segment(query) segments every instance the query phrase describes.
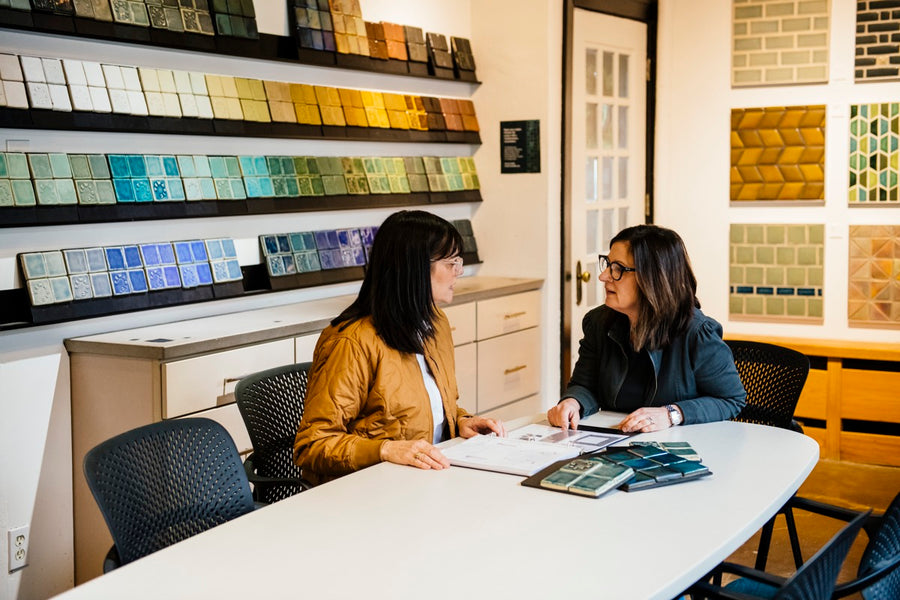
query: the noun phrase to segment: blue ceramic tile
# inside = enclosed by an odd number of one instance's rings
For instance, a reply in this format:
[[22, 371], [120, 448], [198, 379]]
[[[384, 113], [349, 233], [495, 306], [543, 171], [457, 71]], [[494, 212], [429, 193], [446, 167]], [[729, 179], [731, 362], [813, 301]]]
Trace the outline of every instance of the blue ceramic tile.
[[107, 247], [105, 250], [107, 263], [110, 271], [124, 270], [126, 267], [124, 251], [121, 247]]
[[341, 258], [341, 265], [345, 267], [349, 267], [354, 266], [353, 252], [351, 248], [343, 248], [339, 250]]
[[359, 229], [349, 229], [350, 235], [350, 243], [351, 247], [362, 247], [362, 241]]
[[39, 306], [53, 304], [55, 301], [52, 288], [48, 279], [44, 278], [32, 280], [27, 281], [27, 286], [32, 306]]
[[365, 250], [361, 247], [352, 247], [353, 259], [353, 264], [356, 266], [365, 266], [366, 262]]
[[126, 295], [131, 293], [131, 288], [129, 278], [127, 271], [114, 271], [110, 273], [113, 292], [114, 295]]
[[202, 240], [192, 240], [190, 242], [191, 252], [195, 262], [204, 262], [208, 261], [208, 256], [206, 250], [206, 246]]
[[219, 260], [223, 258], [222, 240], [218, 239], [206, 239], [205, 242], [207, 249], [207, 253], [210, 261]]
[[268, 164], [265, 156], [255, 156], [253, 157], [256, 174], [262, 176], [271, 174], [268, 168]]
[[306, 250], [315, 250], [317, 249], [315, 236], [313, 232], [301, 232], [301, 236], [303, 237], [303, 244]]
[[293, 255], [295, 266], [298, 272], [303, 273], [307, 272], [310, 270], [308, 262], [305, 258], [305, 253], [301, 252]]
[[329, 249], [323, 249], [319, 251], [319, 256], [320, 262], [322, 269], [327, 270], [335, 268], [334, 262], [331, 253]]
[[22, 264], [26, 279], [34, 279], [48, 276], [43, 254], [39, 252], [36, 253], [30, 253], [22, 254], [21, 257]]
[[306, 249], [303, 243], [303, 236], [299, 233], [289, 233], [289, 239], [292, 252], [301, 252]]
[[140, 253], [138, 247], [135, 245], [132, 245], [123, 247], [126, 268], [131, 269], [139, 268], [143, 266]]
[[238, 281], [242, 280], [242, 272], [239, 263], [237, 259], [230, 259], [226, 261], [228, 276], [231, 281]]
[[78, 274], [74, 275], [70, 275], [69, 277], [73, 298], [76, 300], [80, 300], [92, 298], [93, 296], [90, 276], [86, 274]]
[[95, 272], [106, 271], [108, 267], [106, 261], [105, 254], [102, 248], [87, 248], [85, 251], [88, 267], [90, 272]]
[[48, 277], [58, 277], [67, 275], [65, 262], [61, 251], [48, 251], [43, 253], [43, 257]]
[[282, 276], [286, 274], [284, 269], [284, 265], [281, 256], [268, 256], [267, 259], [267, 264], [269, 275], [275, 277]]
[[127, 156], [115, 154], [108, 155], [109, 168], [112, 178], [131, 178], [131, 173]]
[[147, 281], [150, 292], [151, 291], [161, 290], [167, 288], [163, 267], [156, 266], [154, 267], [148, 267], [146, 270]]
[[68, 274], [75, 274], [86, 273], [88, 270], [87, 258], [84, 249], [72, 249], [63, 251]]
[[374, 241], [375, 232], [378, 230], [374, 227], [365, 227], [360, 229], [360, 233], [362, 245], [367, 246], [371, 246]]
[[254, 198], [261, 197], [261, 191], [259, 183], [258, 178], [254, 177], [246, 177], [244, 181], [246, 189], [246, 194], [248, 198]]
[[238, 156], [239, 163], [242, 173], [245, 178], [250, 177], [256, 176], [257, 174], [254, 161], [254, 157], [250, 156]]
[[93, 273], [90, 275], [92, 287], [93, 295], [95, 298], [112, 296], [112, 291], [109, 276], [106, 272], [102, 272], [98, 273]]
[[143, 264], [149, 267], [160, 265], [160, 257], [157, 244], [143, 244], [139, 246], [143, 260]]
[[166, 284], [167, 287], [172, 288], [181, 287], [182, 283], [180, 278], [178, 266], [171, 265], [163, 267]]
[[187, 265], [180, 265], [179, 269], [184, 288], [192, 288], [199, 285], [199, 280], [196, 265], [191, 264]]
[[178, 264], [189, 264], [194, 262], [193, 255], [192, 255], [190, 242], [174, 242], [175, 253]]
[[180, 177], [181, 175], [179, 169], [178, 164], [175, 157], [170, 155], [162, 156], [163, 167], [164, 173], [166, 177]]
[[211, 171], [209, 158], [204, 155], [193, 155], [195, 171], [198, 177], [213, 177]]
[[271, 178], [267, 177], [260, 177], [260, 183], [261, 193], [262, 197], [275, 197], [275, 193], [273, 184]]
[[154, 201], [168, 200], [169, 198], [168, 187], [165, 179], [152, 179], [150, 182]]
[[209, 285], [213, 283], [212, 275], [209, 263], [200, 263], [196, 265], [199, 283], [199, 285]]
[[340, 247], [338, 240], [337, 231], [335, 230], [327, 230], [326, 232], [328, 240], [328, 248], [336, 249]]
[[275, 236], [278, 244], [278, 252], [283, 253], [287, 253], [291, 252], [291, 249], [288, 235], [284, 234], [280, 234]]
[[132, 177], [147, 177], [147, 171], [144, 156], [132, 154], [133, 155], [127, 155], [128, 166]]
[[272, 235], [264, 235], [260, 237], [262, 243], [261, 244], [263, 251], [266, 256], [273, 255], [278, 253], [278, 246], [276, 236]]
[[136, 199], [131, 179], [112, 179], [116, 198], [118, 202], [134, 202]]
[[149, 178], [135, 178], [131, 180], [135, 195], [135, 200], [138, 202], [151, 202], [154, 200]]
[[144, 161], [146, 169], [146, 176], [149, 178], [159, 178], [164, 176], [163, 166], [161, 157], [157, 155], [144, 155]]
[[165, 265], [175, 265], [176, 260], [172, 244], [170, 243], [161, 243], [157, 245], [160, 258], [160, 264]]
[[228, 267], [225, 261], [220, 261], [211, 262], [211, 264], [213, 275], [213, 279], [215, 283], [223, 283], [229, 281]]
[[351, 246], [349, 230], [344, 229], [344, 230], [337, 230], [338, 242], [338, 246], [341, 248], [348, 248]]
[[237, 258], [237, 255], [233, 239], [229, 238], [223, 238], [220, 240], [222, 249], [222, 256], [225, 258]]
[[166, 178], [166, 182], [169, 190], [169, 196], [171, 200], [184, 201], [186, 198], [185, 190], [181, 179], [174, 177]]
[[285, 273], [288, 275], [297, 274], [297, 269], [292, 255], [288, 254], [289, 255], [282, 255], [281, 257], [284, 267]]
[[197, 177], [197, 170], [196, 170], [193, 157], [189, 155], [179, 155], [177, 158], [178, 168], [182, 177], [189, 178]]
[[315, 236], [316, 248], [320, 250], [324, 250], [329, 248], [328, 236], [326, 231], [316, 231]]
[[148, 287], [145, 273], [143, 269], [135, 269], [127, 271], [132, 289], [132, 291], [136, 293], [148, 291]]
[[55, 277], [49, 279], [55, 302], [67, 302], [73, 300], [73, 294], [70, 283], [69, 278], [65, 276]]

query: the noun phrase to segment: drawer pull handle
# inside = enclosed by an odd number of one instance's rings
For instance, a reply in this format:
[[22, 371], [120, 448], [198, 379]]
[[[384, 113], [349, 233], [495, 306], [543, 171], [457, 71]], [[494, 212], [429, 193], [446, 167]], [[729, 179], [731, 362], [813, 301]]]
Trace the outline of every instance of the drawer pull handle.
[[520, 365], [515, 367], [507, 369], [504, 370], [504, 375], [509, 375], [527, 368], [527, 365]]
[[527, 314], [527, 311], [522, 311], [513, 313], [509, 314], [505, 314], [504, 319], [510, 319], [517, 318], [523, 316]]

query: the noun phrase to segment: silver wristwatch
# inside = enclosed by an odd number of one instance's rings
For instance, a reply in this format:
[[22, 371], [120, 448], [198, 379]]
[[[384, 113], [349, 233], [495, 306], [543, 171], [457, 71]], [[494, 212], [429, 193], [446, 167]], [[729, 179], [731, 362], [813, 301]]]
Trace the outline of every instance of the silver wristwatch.
[[679, 409], [673, 404], [665, 405], [668, 412], [669, 419], [672, 426], [676, 426], [681, 424], [683, 420], [683, 416]]

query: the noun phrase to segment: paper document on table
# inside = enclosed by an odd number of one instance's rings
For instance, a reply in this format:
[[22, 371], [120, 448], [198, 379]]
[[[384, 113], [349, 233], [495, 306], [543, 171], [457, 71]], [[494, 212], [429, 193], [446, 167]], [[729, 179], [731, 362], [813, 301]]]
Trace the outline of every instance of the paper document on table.
[[617, 442], [629, 438], [628, 434], [605, 431], [581, 430], [564, 430], [560, 428], [541, 424], [532, 424], [508, 432], [508, 438], [547, 443], [561, 444], [575, 446], [582, 452], [594, 452]]
[[557, 461], [577, 456], [582, 451], [575, 445], [544, 443], [512, 438], [505, 438], [488, 435], [479, 435], [449, 447], [441, 449], [452, 465], [529, 476]]

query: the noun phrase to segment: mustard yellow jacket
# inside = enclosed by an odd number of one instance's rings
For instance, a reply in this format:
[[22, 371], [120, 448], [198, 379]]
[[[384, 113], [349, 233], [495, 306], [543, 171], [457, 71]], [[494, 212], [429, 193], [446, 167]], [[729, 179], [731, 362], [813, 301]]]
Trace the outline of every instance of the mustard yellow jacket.
[[[380, 446], [387, 440], [432, 440], [434, 428], [430, 402], [418, 362], [414, 354], [402, 353], [386, 345], [378, 335], [370, 317], [348, 324], [329, 326], [322, 333], [317, 343], [310, 372], [304, 412], [295, 440], [294, 459], [310, 482], [320, 483], [380, 462]], [[457, 436], [457, 420], [469, 413], [457, 406], [458, 392], [455, 374], [454, 351], [449, 323], [445, 314], [439, 310], [433, 339], [426, 341], [424, 354], [441, 394], [450, 437]]]

